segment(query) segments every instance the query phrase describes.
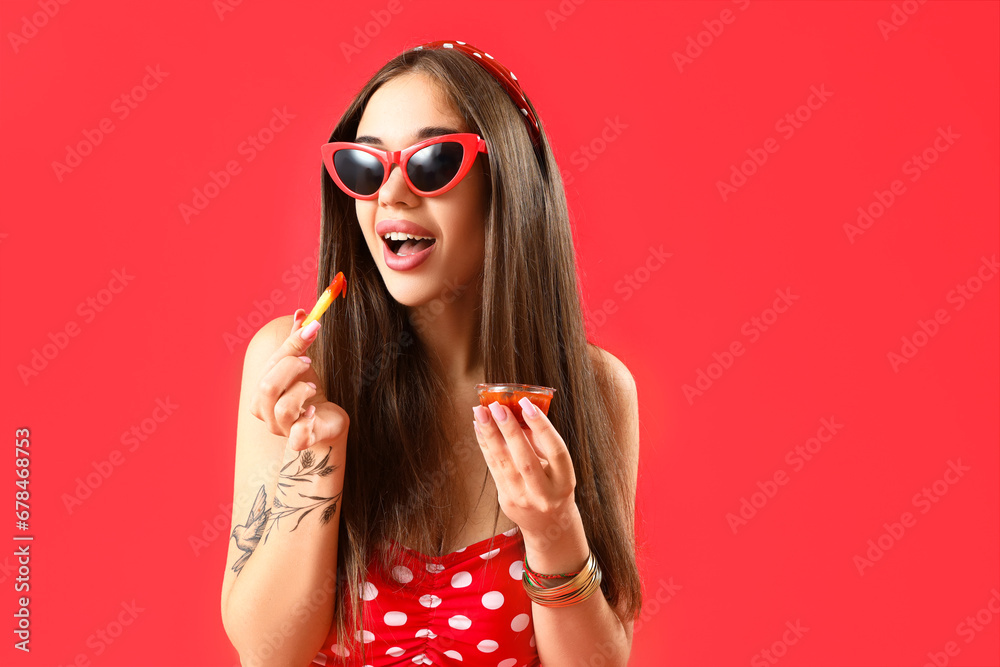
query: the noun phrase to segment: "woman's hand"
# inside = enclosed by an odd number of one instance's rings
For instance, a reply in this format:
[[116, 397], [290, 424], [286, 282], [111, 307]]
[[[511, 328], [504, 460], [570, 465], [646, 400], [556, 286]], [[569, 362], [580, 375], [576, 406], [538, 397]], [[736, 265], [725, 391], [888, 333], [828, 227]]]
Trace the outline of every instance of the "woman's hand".
[[494, 401], [489, 408], [474, 406], [474, 428], [483, 454], [497, 487], [499, 504], [504, 514], [519, 526], [525, 534], [542, 536], [551, 526], [566, 527], [568, 518], [575, 518], [578, 513], [574, 493], [576, 481], [572, 461], [565, 443], [546, 416], [525, 398], [521, 398], [522, 415], [530, 430], [523, 429], [509, 408]]
[[311, 360], [304, 354], [316, 338], [318, 326], [306, 340], [300, 335], [302, 322], [308, 314], [304, 309], [295, 310], [292, 329], [288, 337], [267, 362], [266, 369], [250, 402], [250, 413], [265, 422], [271, 433], [288, 437], [288, 449], [300, 451], [321, 443], [340, 446], [346, 443], [350, 419], [341, 407], [328, 401], [318, 388], [318, 377], [311, 367]]

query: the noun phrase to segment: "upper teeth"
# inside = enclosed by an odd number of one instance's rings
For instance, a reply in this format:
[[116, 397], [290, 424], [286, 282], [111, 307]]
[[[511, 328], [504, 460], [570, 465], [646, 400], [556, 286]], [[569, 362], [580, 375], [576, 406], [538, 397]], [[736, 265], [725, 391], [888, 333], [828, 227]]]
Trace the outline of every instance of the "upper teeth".
[[425, 237], [402, 233], [400, 232], [391, 232], [384, 235], [385, 240], [401, 240], [412, 239], [416, 240], [425, 239], [431, 239], [435, 237]]

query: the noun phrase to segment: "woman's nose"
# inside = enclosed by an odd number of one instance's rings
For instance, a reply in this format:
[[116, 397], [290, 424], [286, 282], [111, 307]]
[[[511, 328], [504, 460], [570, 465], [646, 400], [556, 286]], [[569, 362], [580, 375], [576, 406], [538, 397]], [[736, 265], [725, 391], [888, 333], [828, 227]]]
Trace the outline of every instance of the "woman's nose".
[[398, 164], [394, 164], [390, 168], [389, 176], [386, 182], [382, 187], [379, 194], [379, 199], [381, 203], [389, 205], [402, 201], [408, 203], [414, 203], [417, 195], [411, 191]]

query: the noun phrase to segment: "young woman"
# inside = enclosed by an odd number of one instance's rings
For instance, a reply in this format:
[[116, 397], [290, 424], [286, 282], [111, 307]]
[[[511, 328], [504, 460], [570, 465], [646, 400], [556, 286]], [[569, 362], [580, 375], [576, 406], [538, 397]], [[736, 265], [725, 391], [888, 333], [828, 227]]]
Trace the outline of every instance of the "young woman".
[[[248, 346], [239, 408], [232, 536], [222, 593], [223, 624], [244, 665], [545, 665], [626, 665], [642, 596], [633, 536], [638, 457], [638, 410], [634, 379], [621, 361], [586, 341], [565, 192], [550, 146], [515, 76], [491, 55], [458, 41], [428, 43], [394, 57], [360, 90], [323, 148], [322, 219], [318, 282], [322, 291], [339, 270], [347, 276], [346, 298], [335, 301], [319, 326], [302, 327], [304, 309], [264, 325]], [[526, 383], [556, 388], [548, 416], [524, 406], [525, 429], [500, 403], [481, 408], [474, 385], [486, 382]]]

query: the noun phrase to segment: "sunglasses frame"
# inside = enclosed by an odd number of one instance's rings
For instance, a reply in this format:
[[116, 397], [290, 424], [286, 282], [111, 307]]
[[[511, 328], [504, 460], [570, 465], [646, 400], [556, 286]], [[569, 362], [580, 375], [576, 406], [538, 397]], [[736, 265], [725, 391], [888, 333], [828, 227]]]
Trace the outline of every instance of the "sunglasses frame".
[[[431, 197], [441, 195], [457, 185], [469, 172], [479, 153], [488, 153], [486, 141], [474, 133], [455, 133], [428, 138], [400, 151], [385, 151], [369, 145], [350, 142], [334, 142], [321, 145], [321, 152], [326, 170], [341, 190], [356, 199], [371, 200], [376, 198], [389, 177], [392, 165], [399, 165], [404, 179], [411, 191], [420, 196]], [[443, 187], [433, 191], [423, 191], [415, 186], [408, 175], [407, 168], [410, 157], [426, 147], [442, 142], [454, 142], [463, 145], [463, 161], [456, 175]], [[383, 167], [383, 181], [372, 195], [361, 195], [349, 189], [342, 181], [336, 170], [333, 157], [336, 152], [345, 149], [359, 150], [377, 158]]]

